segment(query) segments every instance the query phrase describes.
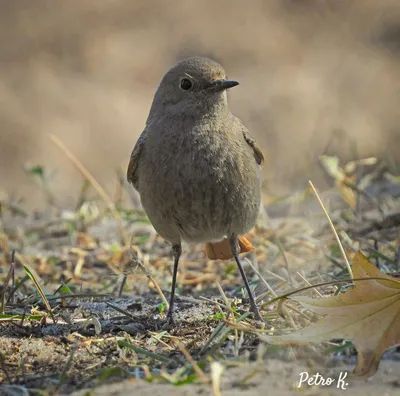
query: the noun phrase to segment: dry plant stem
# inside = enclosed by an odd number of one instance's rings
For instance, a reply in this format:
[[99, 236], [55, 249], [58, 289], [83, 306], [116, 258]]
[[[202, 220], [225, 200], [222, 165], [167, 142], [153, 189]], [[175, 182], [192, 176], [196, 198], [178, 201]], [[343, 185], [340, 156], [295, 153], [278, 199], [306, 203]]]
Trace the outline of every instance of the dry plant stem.
[[291, 306], [286, 306], [287, 309], [289, 309], [297, 314], [302, 317], [310, 323], [312, 322], [312, 318], [308, 316], [303, 312], [294, 307], [295, 306], [289, 305]]
[[258, 333], [263, 332], [266, 330], [262, 330], [256, 329], [254, 327], [246, 326], [234, 322], [228, 321], [230, 320], [223, 319], [223, 323], [230, 327], [246, 333], [255, 334], [260, 334]]
[[167, 309], [169, 309], [169, 304], [164, 294], [158, 284], [155, 280], [151, 274], [151, 272], [147, 269], [143, 263], [142, 259], [139, 256], [140, 252], [140, 250], [138, 255], [138, 253], [135, 249], [133, 243], [133, 234], [130, 242], [130, 246], [131, 258], [134, 264], [137, 264], [146, 276], [153, 284], [164, 303]]
[[37, 279], [37, 276], [40, 280], [40, 278], [30, 267], [23, 258], [22, 256], [17, 253], [14, 255], [16, 256], [23, 266], [26, 274], [32, 281], [42, 299], [42, 300], [52, 319], [54, 323], [56, 323], [56, 319], [54, 315], [48, 299], [40, 285]]
[[336, 231], [332, 221], [327, 211], [312, 182], [310, 180], [309, 183], [314, 194], [326, 217], [334, 235], [337, 241], [342, 254], [347, 267], [347, 269], [351, 278], [353, 278], [353, 274], [350, 263], [349, 262], [339, 237]]
[[208, 378], [198, 365], [194, 360], [188, 351], [185, 347], [181, 342], [177, 340], [173, 340], [173, 341], [185, 357], [189, 363], [193, 366], [193, 368], [200, 379], [204, 384], [208, 384], [209, 382]]
[[[244, 260], [245, 260], [260, 279], [267, 288], [271, 294], [275, 297], [277, 297], [277, 295], [270, 285], [268, 283], [262, 276], [259, 272], [254, 266], [249, 259], [245, 258]], [[282, 278], [282, 280], [286, 281], [286, 280]]]
[[229, 306], [226, 305], [213, 300], [209, 298], [207, 298], [203, 296], [199, 297], [202, 298], [204, 300], [203, 303], [207, 302], [211, 303], [219, 308], [220, 312], [223, 312], [223, 308], [227, 310], [229, 310]]
[[122, 244], [125, 246], [128, 239], [126, 234], [122, 226], [122, 221], [120, 216], [112, 200], [107, 194], [103, 188], [91, 174], [84, 166], [68, 149], [55, 135], [49, 134], [50, 138], [65, 154], [87, 180], [91, 183], [93, 187], [105, 202], [109, 208], [112, 214], [118, 225], [120, 232]]
[[168, 301], [165, 296], [158, 284], [149, 272], [144, 266], [142, 263], [138, 263], [139, 266], [142, 270], [146, 276], [153, 284], [156, 289], [157, 293], [159, 294], [162, 299], [164, 303], [166, 308], [169, 309], [169, 305]]
[[78, 211], [82, 206], [86, 199], [86, 194], [87, 190], [90, 185], [90, 183], [88, 179], [84, 179], [83, 183], [82, 184], [77, 202], [77, 203], [75, 207], [75, 211]]
[[273, 271], [266, 270], [266, 274], [267, 273], [281, 281], [285, 283], [286, 284], [288, 282], [287, 279], [284, 278], [272, 272]]
[[219, 291], [223, 298], [225, 302], [225, 304], [229, 312], [232, 316], [234, 319], [234, 313], [228, 299], [221, 286], [219, 283], [220, 282], [217, 282], [217, 286]]
[[117, 182], [115, 191], [114, 196], [114, 205], [120, 205], [121, 207], [123, 200], [123, 188], [125, 176], [123, 170], [119, 167], [116, 172], [117, 174]]
[[261, 307], [267, 306], [277, 302], [282, 299], [291, 296], [300, 292], [312, 289], [323, 286], [332, 285], [336, 285], [342, 283], [350, 282], [355, 281], [362, 281], [381, 280], [387, 282], [392, 282], [399, 286], [400, 280], [396, 280], [396, 278], [390, 279], [378, 277], [369, 277], [367, 278], [361, 278], [343, 279], [339, 279], [332, 281], [325, 282], [305, 287], [286, 293], [271, 300], [265, 303], [263, 303]]
[[[222, 295], [229, 312], [233, 319], [235, 318], [233, 310], [230, 303], [219, 282], [217, 282], [217, 286], [221, 295]], [[234, 329], [235, 333], [235, 344], [237, 347], [238, 337], [238, 333], [236, 329]]]
[[208, 302], [209, 301], [205, 301], [191, 297], [183, 296], [176, 293], [176, 298], [182, 301], [190, 302], [196, 304], [207, 304]]
[[282, 312], [285, 317], [288, 318], [291, 325], [293, 329], [297, 330], [298, 328], [298, 327], [295, 322], [292, 314], [288, 309], [288, 308], [283, 305], [282, 306]]
[[149, 369], [148, 365], [144, 364], [145, 365], [142, 365], [143, 372], [144, 372], [146, 380], [147, 379], [151, 379], [152, 377], [151, 373]]
[[222, 394], [220, 389], [221, 375], [222, 377], [223, 367], [220, 362], [212, 362], [211, 365], [211, 376], [212, 382], [213, 396], [221, 396]]
[[[297, 274], [308, 286], [312, 286], [312, 285], [301, 273], [297, 272]], [[314, 289], [315, 293], [320, 297], [323, 298], [322, 294], [316, 289]]]
[[[13, 250], [12, 254], [12, 258], [9, 270], [4, 284], [2, 290], [0, 298], [0, 313], [4, 315], [6, 302], [5, 299], [5, 295], [11, 278], [15, 279], [14, 278], [15, 266], [15, 250]], [[13, 292], [14, 288], [14, 284], [12, 288], [12, 293], [14, 294]]]
[[359, 166], [356, 171], [356, 180], [355, 187], [357, 187], [356, 205], [355, 208], [355, 214], [357, 221], [361, 222], [362, 220], [361, 200], [361, 194], [359, 190], [358, 192], [358, 187], [362, 178], [363, 171], [363, 167], [361, 166]]
[[12, 282], [11, 299], [11, 304], [14, 305], [15, 301], [15, 250], [13, 250], [12, 253], [12, 268], [13, 266], [12, 273]]
[[293, 316], [291, 312], [289, 310], [284, 304], [286, 300], [287, 299], [282, 299], [278, 301], [278, 304], [276, 310], [280, 317], [281, 317], [284, 319], [288, 319], [293, 329], [297, 330], [298, 329], [293, 318]]
[[274, 237], [276, 244], [277, 245], [279, 250], [282, 255], [284, 261], [288, 276], [288, 280], [290, 285], [293, 286], [293, 284], [291, 276], [289, 269], [289, 265], [285, 252], [278, 236], [275, 233]]
[[123, 290], [126, 284], [127, 280], [127, 275], [125, 274], [124, 273], [120, 284], [118, 293], [118, 297], [121, 297], [123, 293]]

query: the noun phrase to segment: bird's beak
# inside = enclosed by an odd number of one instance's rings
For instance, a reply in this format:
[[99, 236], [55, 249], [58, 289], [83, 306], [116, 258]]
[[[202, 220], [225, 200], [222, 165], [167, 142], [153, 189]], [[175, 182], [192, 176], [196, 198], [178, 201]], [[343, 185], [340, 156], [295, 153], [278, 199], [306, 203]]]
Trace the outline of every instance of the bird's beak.
[[218, 80], [213, 83], [213, 88], [215, 91], [216, 92], [220, 92], [230, 88], [232, 88], [240, 84], [239, 83], [239, 82], [231, 80]]

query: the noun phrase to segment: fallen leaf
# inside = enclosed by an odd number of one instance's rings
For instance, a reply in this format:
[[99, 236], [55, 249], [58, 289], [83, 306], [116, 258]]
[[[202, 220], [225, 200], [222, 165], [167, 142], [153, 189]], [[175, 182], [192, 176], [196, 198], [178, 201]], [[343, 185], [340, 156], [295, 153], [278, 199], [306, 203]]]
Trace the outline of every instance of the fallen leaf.
[[315, 299], [303, 296], [290, 298], [297, 301], [305, 308], [317, 314], [325, 316], [311, 325], [290, 334], [279, 336], [260, 336], [267, 342], [273, 344], [299, 344], [318, 343], [335, 339], [343, 339], [350, 340], [354, 345], [358, 353], [356, 366], [354, 370], [354, 374], [368, 377], [374, 375], [378, 368], [381, 357], [386, 350], [400, 344], [400, 281], [380, 271], [359, 251], [355, 256], [352, 265], [354, 278], [380, 278], [368, 280], [356, 280], [353, 288], [337, 296], [321, 299]]
[[351, 176], [346, 173], [344, 169], [339, 166], [339, 158], [335, 157], [324, 155], [320, 156], [320, 161], [323, 166], [329, 175], [335, 179], [336, 188], [337, 187], [341, 193], [343, 198], [352, 209], [355, 209], [356, 205], [356, 195], [353, 189], [348, 185], [354, 185], [356, 180], [355, 175]]

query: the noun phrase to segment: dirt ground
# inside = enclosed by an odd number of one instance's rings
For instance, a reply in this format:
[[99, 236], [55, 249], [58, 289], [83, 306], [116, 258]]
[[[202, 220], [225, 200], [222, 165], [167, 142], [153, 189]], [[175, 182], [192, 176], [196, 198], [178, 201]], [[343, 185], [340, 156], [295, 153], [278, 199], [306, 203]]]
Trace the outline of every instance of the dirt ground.
[[[331, 343], [300, 348], [270, 346], [259, 339], [260, 332], [286, 332], [310, 324], [294, 304], [292, 322], [279, 313], [276, 303], [263, 309], [265, 324], [257, 323], [248, 314], [248, 301], [242, 291], [242, 282], [234, 263], [205, 260], [203, 247], [185, 245], [178, 280], [178, 299], [175, 326], [165, 327], [165, 306], [156, 284], [168, 298], [171, 279], [170, 247], [156, 234], [140, 209], [127, 209], [128, 201], [124, 198], [119, 210], [123, 220], [122, 230], [111, 216], [103, 214], [101, 201], [95, 201], [89, 211], [85, 198], [77, 212], [22, 214], [15, 205], [3, 206], [2, 219], [0, 273], [4, 283], [15, 249], [15, 292], [10, 294], [10, 284], [6, 292], [5, 312], [0, 323], [0, 394], [49, 394], [131, 394], [175, 394], [210, 393], [213, 386], [218, 388], [219, 369], [224, 368], [220, 386], [224, 395], [282, 394], [329, 395], [346, 391], [324, 386], [303, 386], [297, 389], [300, 373], [318, 374], [338, 379], [339, 373], [352, 370], [355, 365], [356, 353], [353, 346], [336, 339]], [[260, 304], [272, 298], [265, 282], [279, 295], [304, 286], [305, 280], [312, 284], [349, 277], [334, 238], [312, 196], [296, 203], [266, 206], [249, 237], [257, 249], [242, 259]], [[329, 204], [332, 220], [347, 236], [347, 254], [352, 255], [356, 246], [375, 255], [380, 269], [395, 273], [400, 231], [398, 183], [388, 175], [383, 176], [379, 167], [367, 174], [372, 183], [368, 192], [380, 204], [380, 209], [366, 199], [360, 201], [363, 221], [359, 221], [349, 212], [338, 188], [321, 195]], [[348, 377], [348, 390], [354, 394], [399, 395], [400, 349], [395, 347], [387, 352], [376, 375], [367, 381]], [[229, 309], [239, 323], [244, 325], [240, 331], [229, 325]], [[319, 289], [325, 298], [338, 290], [332, 285]], [[40, 290], [50, 302], [51, 315], [39, 294]], [[123, 244], [121, 230], [133, 238]], [[387, 214], [382, 221], [380, 211], [384, 207]], [[204, 376], [214, 384], [203, 384]], [[334, 199], [331, 192], [339, 193]]]
[[[50, 395], [56, 390], [59, 394], [92, 395], [170, 395], [210, 394], [213, 384], [198, 384], [172, 385], [156, 379], [149, 382], [145, 381], [139, 371], [138, 356], [134, 352], [123, 353], [117, 341], [149, 338], [149, 332], [159, 332], [162, 323], [154, 312], [154, 304], [140, 304], [138, 299], [123, 298], [107, 301], [132, 313], [134, 320], [119, 319], [106, 304], [93, 302], [79, 304], [81, 310], [98, 316], [102, 334], [95, 334], [93, 327], [86, 327], [84, 321], [75, 323], [73, 330], [68, 323], [31, 328], [23, 328], [11, 323], [1, 325], [0, 349], [7, 359], [7, 376], [20, 379], [7, 386], [7, 377], [3, 375], [3, 385], [0, 389], [0, 394], [20, 395], [18, 384], [23, 385], [35, 393], [35, 389], [47, 389]], [[356, 357], [349, 357], [347, 365], [343, 359], [324, 358], [321, 354], [305, 349], [300, 349], [290, 356], [281, 351], [268, 353], [268, 348], [263, 352], [259, 352], [260, 344], [255, 339], [247, 340], [245, 349], [252, 355], [250, 359], [232, 359], [222, 363], [223, 371], [220, 381], [221, 394], [248, 396], [272, 393], [276, 395], [298, 394], [311, 395], [334, 395], [346, 392], [356, 395], [400, 395], [400, 355], [392, 354], [382, 361], [378, 373], [370, 379], [361, 379], [351, 375]], [[183, 340], [194, 357], [215, 327], [215, 322], [208, 319], [216, 309], [211, 306], [180, 303], [178, 320], [175, 328], [169, 330], [169, 335]], [[300, 377], [305, 371], [310, 377], [318, 373], [325, 378], [336, 379], [331, 386], [299, 384]], [[181, 363], [172, 347], [170, 352], [164, 355], [172, 358], [162, 365], [169, 371]], [[67, 371], [65, 385], [57, 386], [61, 370], [65, 367], [72, 350], [74, 350], [72, 362]], [[109, 376], [102, 376], [98, 369], [108, 367], [118, 368]], [[137, 366], [138, 377], [123, 380], [133, 368], [132, 364]], [[21, 372], [21, 356], [24, 360], [25, 374]], [[338, 383], [338, 379], [347, 373], [343, 380]], [[150, 369], [156, 371], [157, 364]], [[76, 388], [84, 390], [72, 392]]]
[[[341, 389], [342, 381], [337, 388], [337, 381], [341, 373], [351, 372], [350, 366], [342, 365], [328, 369], [316, 366], [311, 367], [306, 363], [300, 364], [296, 362], [285, 362], [281, 360], [271, 359], [261, 364], [255, 363], [244, 367], [227, 369], [222, 376], [221, 385], [221, 395], [239, 396], [274, 395], [280, 396], [295, 395], [315, 396], [319, 395], [326, 396], [344, 394], [348, 393], [357, 396], [395, 396], [400, 395], [400, 383], [399, 379], [400, 367], [400, 362], [391, 363], [383, 362], [378, 374], [369, 380], [350, 378], [350, 373], [345, 379], [345, 389]], [[162, 384], [149, 384], [142, 381], [128, 380], [118, 384], [102, 386], [94, 391], [92, 395], [101, 396], [111, 395], [116, 396], [139, 394], [145, 396], [155, 396], [172, 395], [187, 396], [195, 394], [206, 395], [211, 394], [211, 387], [204, 385], [188, 385], [184, 387], [179, 387]], [[299, 374], [305, 372], [312, 374], [319, 374], [336, 379], [332, 386], [313, 386], [303, 385], [299, 388]], [[247, 376], [252, 377], [243, 384], [239, 381]], [[77, 392], [72, 395], [83, 396], [86, 392]]]
[[[102, 335], [94, 335], [93, 329], [85, 329], [84, 326], [76, 325], [73, 332], [67, 324], [37, 328], [32, 331], [13, 325], [1, 326], [0, 349], [7, 358], [7, 372], [9, 376], [17, 376], [21, 379], [8, 386], [5, 376], [0, 395], [14, 395], [23, 394], [18, 385], [22, 384], [35, 394], [35, 389], [48, 389], [49, 394], [53, 394], [52, 388], [61, 394], [86, 395], [128, 395], [132, 394], [151, 395], [190, 395], [194, 393], [208, 395], [212, 390], [213, 384], [187, 384], [180, 386], [169, 384], [159, 380], [148, 382], [139, 377], [123, 380], [136, 360], [134, 354], [123, 354], [117, 346], [117, 339], [127, 339], [140, 335], [144, 336], [149, 329], [156, 330], [161, 321], [154, 320], [151, 324], [143, 311], [152, 311], [151, 306], [142, 307], [140, 317], [127, 324], [117, 324], [118, 320], [102, 321]], [[327, 359], [317, 353], [304, 352], [300, 349], [297, 357], [265, 353], [253, 358], [249, 361], [232, 360], [223, 362], [224, 369], [220, 380], [220, 388], [223, 395], [251, 396], [272, 393], [276, 395], [301, 394], [308, 395], [335, 395], [350, 391], [352, 395], [387, 395], [394, 396], [400, 394], [400, 355], [394, 355], [383, 360], [376, 375], [368, 379], [362, 379], [352, 376], [355, 358], [350, 356], [348, 365], [341, 359], [337, 360]], [[179, 321], [176, 328], [170, 330], [170, 335], [184, 338], [193, 355], [212, 331], [213, 324], [206, 319], [214, 309], [209, 307], [201, 309], [195, 307], [183, 309], [180, 305]], [[319, 374], [325, 378], [336, 379], [331, 386], [299, 384], [301, 373], [305, 372], [310, 376]], [[66, 374], [68, 378], [65, 385], [56, 386], [60, 371], [65, 365], [71, 352], [71, 348], [76, 348], [72, 362]], [[104, 303], [87, 303], [80, 306], [87, 311], [108, 313]], [[119, 307], [138, 306], [137, 300], [120, 299], [111, 302]], [[110, 377], [101, 379], [98, 369], [104, 367], [119, 367]], [[18, 369], [22, 355], [24, 359], [26, 373], [23, 375]], [[73, 393], [73, 388], [84, 389]], [[344, 375], [344, 379], [338, 383], [338, 379]], [[171, 362], [164, 365], [172, 367]], [[247, 346], [247, 350], [255, 349]]]

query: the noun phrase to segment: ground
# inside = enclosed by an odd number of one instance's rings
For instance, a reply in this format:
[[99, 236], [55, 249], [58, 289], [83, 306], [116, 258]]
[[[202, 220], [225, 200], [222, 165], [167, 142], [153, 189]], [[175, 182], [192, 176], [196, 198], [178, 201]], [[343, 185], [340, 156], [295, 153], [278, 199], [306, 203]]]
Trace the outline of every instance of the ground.
[[[273, 346], [263, 341], [261, 335], [287, 333], [317, 320], [296, 303], [289, 302], [283, 307], [272, 298], [311, 284], [348, 279], [348, 272], [334, 236], [313, 196], [305, 194], [265, 204], [255, 228], [248, 236], [257, 249], [241, 257], [265, 320], [262, 324], [252, 318], [235, 262], [207, 261], [202, 246], [185, 245], [178, 278], [178, 293], [175, 325], [167, 326], [164, 322], [171, 278], [171, 247], [157, 235], [139, 207], [133, 207], [121, 192], [121, 199], [113, 202], [115, 210], [110, 212], [97, 197], [84, 196], [75, 210], [59, 209], [50, 206], [41, 213], [27, 213], [17, 204], [4, 200], [1, 208], [0, 260], [2, 314], [0, 324], [0, 394], [69, 394], [122, 395], [139, 392], [143, 395], [208, 393], [236, 395], [277, 394], [331, 395], [344, 391], [336, 388], [340, 373], [351, 373], [356, 363], [356, 352], [353, 345], [345, 340], [334, 339], [330, 342], [305, 346]], [[396, 178], [383, 176], [381, 172], [370, 170], [368, 174], [378, 175], [370, 185], [375, 188], [366, 191], [354, 211], [348, 199], [350, 190], [339, 185], [321, 194], [350, 259], [359, 248], [383, 271], [398, 277], [400, 223], [398, 182]], [[386, 352], [377, 373], [369, 379], [346, 377], [347, 388], [354, 394], [389, 395], [400, 394], [400, 357], [398, 348], [394, 347]], [[298, 386], [301, 372], [336, 379], [332, 386]], [[334, 284], [317, 288], [323, 298], [345, 290], [350, 285], [341, 283], [342, 291]], [[317, 292], [312, 289], [300, 294], [311, 296]], [[12, 263], [16, 265], [12, 280]]]

